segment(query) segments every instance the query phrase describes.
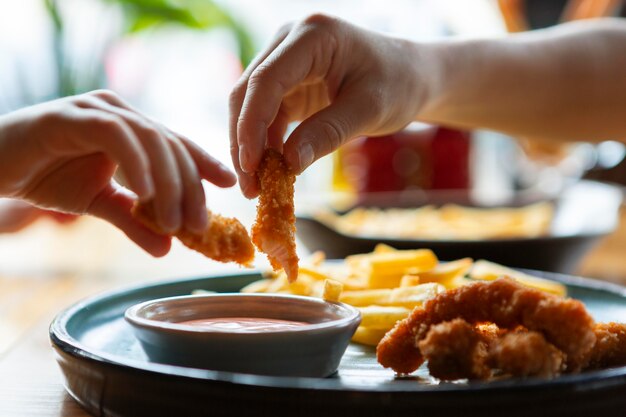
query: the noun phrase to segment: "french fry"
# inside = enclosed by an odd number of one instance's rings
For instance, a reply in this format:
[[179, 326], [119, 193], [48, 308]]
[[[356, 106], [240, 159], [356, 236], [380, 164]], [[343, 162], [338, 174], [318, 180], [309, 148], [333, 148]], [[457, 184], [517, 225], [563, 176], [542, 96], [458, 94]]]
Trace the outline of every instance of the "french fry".
[[391, 329], [399, 319], [401, 320], [408, 316], [411, 310], [407, 308], [394, 306], [383, 306], [371, 305], [369, 306], [359, 307], [362, 317], [361, 326], [368, 327], [374, 329]]
[[[465, 258], [445, 263], [440, 263], [430, 270], [418, 274], [421, 283], [436, 282], [449, 288], [451, 284], [456, 278], [465, 276], [472, 267], [473, 262], [471, 258]], [[410, 269], [408, 273], [414, 273]]]
[[394, 288], [399, 286], [403, 275], [409, 270], [414, 274], [430, 270], [436, 266], [438, 261], [433, 252], [427, 249], [419, 249], [417, 250], [409, 250], [389, 252], [377, 253], [372, 254], [366, 261], [369, 265], [369, 273], [367, 277], [367, 283], [370, 288]]
[[384, 253], [397, 252], [398, 250], [386, 244], [380, 243], [378, 243], [375, 247], [373, 251], [373, 253]]
[[382, 329], [374, 329], [362, 326], [359, 326], [356, 331], [352, 338], [352, 341], [358, 343], [370, 346], [376, 346], [384, 336], [388, 330]]
[[446, 291], [445, 287], [437, 283], [426, 283], [411, 287], [401, 287], [393, 289], [389, 298], [389, 305], [401, 306], [411, 308], [422, 305], [427, 301], [433, 298], [437, 295]]
[[324, 252], [322, 251], [316, 251], [309, 257], [308, 262], [310, 262], [312, 266], [317, 267], [322, 265], [326, 260], [326, 256]]
[[324, 281], [325, 280], [330, 279], [330, 276], [320, 271], [320, 270], [309, 267], [304, 266], [300, 266], [299, 269], [298, 273], [299, 271], [298, 280], [300, 277], [300, 275], [306, 275], [310, 277], [315, 279]]
[[300, 278], [296, 281], [292, 283], [287, 282], [287, 287], [283, 291], [297, 295], [309, 296], [313, 295], [313, 285], [316, 281], [307, 276], [305, 276]]
[[402, 277], [400, 281], [399, 287], [408, 287], [415, 286], [419, 284], [420, 284], [420, 276], [418, 275], [407, 274], [403, 276]]
[[475, 281], [464, 276], [459, 276], [451, 280], [448, 284], [447, 289], [452, 289], [460, 287], [471, 283]]
[[387, 306], [400, 306], [410, 308], [421, 305], [427, 300], [444, 291], [444, 287], [436, 283], [419, 284], [412, 287], [400, 287], [392, 289], [375, 289], [355, 291], [344, 291], [340, 297], [340, 301], [355, 306], [366, 306], [370, 305]]
[[343, 284], [334, 280], [328, 279], [324, 281], [323, 294], [322, 298], [327, 301], [331, 301], [335, 302], [339, 300], [343, 288]]
[[263, 292], [272, 293], [285, 293], [297, 295], [305, 295], [307, 296], [312, 295], [313, 289], [313, 284], [314, 280], [310, 277], [305, 275], [298, 277], [300, 278], [296, 281], [290, 284], [285, 273], [281, 271], [276, 279], [270, 280], [265, 291]]
[[431, 250], [427, 249], [418, 249], [416, 250], [410, 250], [376, 253], [371, 256], [369, 260], [372, 275], [378, 275], [382, 276], [397, 275], [402, 276], [410, 267], [412, 271], [417, 271], [422, 272], [430, 270], [436, 266], [438, 262], [437, 258]]
[[532, 276], [510, 268], [491, 262], [484, 260], [479, 260], [474, 263], [468, 275], [473, 279], [484, 280], [494, 280], [502, 276], [507, 276], [523, 284], [536, 289], [561, 296], [566, 296], [567, 292], [566, 288], [563, 284], [553, 281]]

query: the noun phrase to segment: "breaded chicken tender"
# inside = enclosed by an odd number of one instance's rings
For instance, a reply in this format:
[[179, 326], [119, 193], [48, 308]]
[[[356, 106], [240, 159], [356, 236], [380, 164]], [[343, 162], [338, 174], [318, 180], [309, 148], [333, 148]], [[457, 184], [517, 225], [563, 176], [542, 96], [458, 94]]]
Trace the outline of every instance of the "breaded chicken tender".
[[235, 218], [227, 218], [208, 210], [208, 225], [206, 230], [201, 234], [194, 233], [182, 228], [172, 235], [164, 232], [156, 223], [154, 210], [152, 204], [140, 204], [136, 203], [132, 209], [132, 214], [145, 226], [157, 234], [175, 236], [186, 246], [214, 260], [221, 262], [235, 262], [247, 267], [251, 265], [255, 254], [254, 247], [244, 226]]
[[597, 323], [594, 329], [596, 337], [596, 342], [589, 357], [588, 363], [586, 364], [586, 368], [593, 369], [615, 366], [626, 365], [626, 324], [610, 322], [611, 323]]
[[509, 278], [500, 278], [494, 281], [472, 283], [443, 293], [428, 301], [424, 308], [416, 308], [405, 320], [401, 321], [382, 339], [377, 348], [377, 358], [382, 365], [393, 369], [399, 373], [411, 373], [424, 361], [418, 345], [427, 335], [431, 327], [439, 323], [461, 318], [473, 325], [484, 323], [493, 323], [503, 329], [514, 329], [520, 326], [541, 333], [545, 339], [567, 355], [567, 371], [577, 371], [583, 367], [596, 341], [594, 330], [595, 323], [580, 301], [563, 298], [524, 286]]
[[534, 331], [527, 331], [523, 330], [506, 333], [502, 336], [492, 341], [489, 347], [489, 362], [493, 369], [504, 375], [519, 377], [536, 376], [546, 378], [550, 378], [560, 375], [565, 368], [565, 354], [547, 341], [541, 333]]
[[546, 341], [541, 333], [520, 328], [510, 331], [495, 328], [487, 331], [479, 326], [474, 326], [462, 319], [457, 319], [433, 325], [426, 336], [418, 345], [421, 353], [428, 362], [428, 367], [432, 376], [444, 380], [469, 379], [488, 379], [494, 376], [506, 376], [523, 377], [536, 376], [548, 378], [558, 376], [564, 368], [565, 355], [553, 345]]
[[269, 148], [265, 153], [257, 172], [260, 190], [256, 220], [251, 232], [252, 240], [259, 250], [267, 254], [269, 260], [274, 270], [278, 270], [282, 268], [285, 272], [290, 282], [294, 282], [298, 276], [298, 265], [299, 259], [296, 253], [295, 236], [294, 190], [295, 176], [287, 166], [283, 157], [280, 153]]
[[442, 380], [471, 379], [486, 379], [492, 376], [492, 370], [488, 364], [489, 346], [491, 341], [498, 337], [490, 334], [482, 334], [472, 325], [462, 319], [455, 319], [451, 321], [440, 323], [431, 327], [425, 338], [418, 343], [419, 349], [424, 358], [428, 360], [428, 367], [431, 375]]

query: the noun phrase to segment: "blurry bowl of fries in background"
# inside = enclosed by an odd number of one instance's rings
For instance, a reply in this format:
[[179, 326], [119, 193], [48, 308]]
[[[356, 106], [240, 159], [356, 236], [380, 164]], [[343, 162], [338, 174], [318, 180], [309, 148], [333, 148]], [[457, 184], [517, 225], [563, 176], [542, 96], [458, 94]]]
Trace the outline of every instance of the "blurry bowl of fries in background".
[[350, 255], [344, 259], [327, 261], [323, 252], [316, 252], [309, 259], [302, 262], [296, 282], [290, 284], [283, 271], [267, 273], [265, 278], [250, 284], [240, 290], [245, 293], [289, 294], [322, 298], [328, 301], [345, 303], [358, 309], [361, 314], [361, 322], [352, 338], [353, 342], [375, 347], [383, 336], [400, 320], [404, 319], [416, 307], [421, 307], [429, 300], [446, 291], [479, 280], [494, 280], [502, 276], [507, 276], [525, 285], [548, 293], [565, 296], [567, 292], [563, 284], [542, 278], [482, 259], [476, 260], [466, 257], [443, 263], [431, 249], [398, 250], [385, 244], [377, 244], [372, 252]]
[[513, 267], [565, 273], [572, 272], [586, 253], [602, 238], [614, 230], [618, 222], [619, 208], [622, 201], [622, 190], [612, 185], [590, 181], [579, 181], [555, 198], [517, 198], [508, 206], [491, 207], [472, 205], [466, 194], [456, 199], [453, 193], [420, 192], [421, 201], [402, 197], [390, 198], [375, 197], [361, 201], [363, 205], [356, 205], [347, 210], [335, 211], [325, 207], [307, 205], [308, 211], [297, 214], [297, 236], [310, 251], [323, 250], [329, 258], [341, 258], [354, 254], [372, 251], [379, 242], [400, 249], [428, 248], [435, 251], [442, 260], [452, 260], [467, 257], [492, 261]]

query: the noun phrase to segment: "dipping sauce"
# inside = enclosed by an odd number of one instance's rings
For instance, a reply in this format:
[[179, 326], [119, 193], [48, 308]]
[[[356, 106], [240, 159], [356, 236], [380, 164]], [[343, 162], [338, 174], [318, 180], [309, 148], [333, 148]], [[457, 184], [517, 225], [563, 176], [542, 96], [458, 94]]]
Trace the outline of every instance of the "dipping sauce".
[[188, 325], [202, 328], [207, 330], [214, 331], [250, 333], [281, 331], [291, 330], [305, 325], [309, 325], [310, 323], [295, 321], [268, 318], [246, 317], [227, 317], [223, 318], [213, 318], [199, 319], [179, 322], [178, 324]]

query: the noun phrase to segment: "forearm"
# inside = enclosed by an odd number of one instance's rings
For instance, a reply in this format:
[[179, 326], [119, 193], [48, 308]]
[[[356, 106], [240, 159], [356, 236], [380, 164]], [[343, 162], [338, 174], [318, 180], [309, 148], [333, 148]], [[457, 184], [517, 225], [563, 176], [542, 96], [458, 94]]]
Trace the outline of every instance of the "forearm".
[[558, 140], [601, 140], [610, 139], [626, 141], [626, 23], [617, 19], [569, 24], [547, 30], [511, 36], [506, 39], [459, 41], [417, 46], [418, 61], [431, 60], [418, 76], [427, 84], [427, 99], [417, 115], [418, 120], [471, 128], [484, 128], [502, 131], [513, 135]]

